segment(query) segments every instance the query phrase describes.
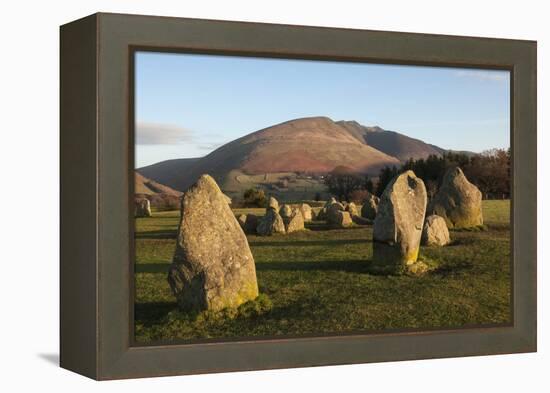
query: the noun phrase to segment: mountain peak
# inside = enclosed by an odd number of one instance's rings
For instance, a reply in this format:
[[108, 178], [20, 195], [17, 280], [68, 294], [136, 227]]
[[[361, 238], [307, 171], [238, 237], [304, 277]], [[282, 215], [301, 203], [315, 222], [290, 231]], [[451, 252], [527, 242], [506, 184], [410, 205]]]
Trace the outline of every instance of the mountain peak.
[[382, 128], [377, 125], [373, 126], [367, 127], [364, 127], [370, 132], [382, 132], [386, 131], [386, 130]]

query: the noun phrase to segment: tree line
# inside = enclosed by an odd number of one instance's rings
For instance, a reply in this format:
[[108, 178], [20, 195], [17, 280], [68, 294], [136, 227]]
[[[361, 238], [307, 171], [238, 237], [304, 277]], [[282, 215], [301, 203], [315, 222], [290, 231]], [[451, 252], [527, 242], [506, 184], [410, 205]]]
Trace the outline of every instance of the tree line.
[[357, 174], [345, 167], [336, 167], [325, 179], [325, 183], [330, 193], [342, 200], [348, 201], [361, 198], [366, 193], [372, 193], [380, 196], [388, 184], [395, 176], [408, 170], [413, 170], [415, 174], [424, 181], [429, 198], [433, 197], [437, 192], [448, 169], [457, 166], [461, 168], [468, 180], [479, 188], [483, 195], [483, 199], [510, 199], [511, 187], [511, 158], [510, 149], [491, 149], [479, 154], [469, 154], [449, 152], [442, 155], [431, 155], [425, 159], [410, 159], [400, 166], [386, 166], [380, 170], [376, 184], [369, 176]]

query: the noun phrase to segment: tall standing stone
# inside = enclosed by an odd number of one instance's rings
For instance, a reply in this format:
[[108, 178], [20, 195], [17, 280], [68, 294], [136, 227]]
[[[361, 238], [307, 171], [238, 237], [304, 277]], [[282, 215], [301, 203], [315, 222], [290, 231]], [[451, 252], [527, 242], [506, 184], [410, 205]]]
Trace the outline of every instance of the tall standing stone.
[[185, 310], [220, 310], [227, 307], [235, 307], [258, 296], [258, 288], [254, 261], [245, 235], [220, 189], [212, 177], [204, 175], [182, 196], [180, 225], [178, 231], [176, 250], [169, 270], [168, 281], [180, 307]]
[[152, 217], [150, 201], [146, 198], [143, 198], [135, 200], [135, 217]]
[[469, 228], [483, 225], [482, 204], [482, 194], [476, 186], [469, 182], [459, 167], [455, 167], [447, 171], [443, 179], [442, 185], [431, 202], [427, 212], [443, 217], [449, 228]]
[[[389, 273], [399, 274], [413, 269], [418, 256], [427, 202], [427, 195], [425, 186], [422, 180], [409, 170], [393, 179], [387, 186], [381, 197], [377, 215], [374, 221], [373, 234], [373, 266], [378, 270]], [[417, 270], [416, 265], [413, 270]]]

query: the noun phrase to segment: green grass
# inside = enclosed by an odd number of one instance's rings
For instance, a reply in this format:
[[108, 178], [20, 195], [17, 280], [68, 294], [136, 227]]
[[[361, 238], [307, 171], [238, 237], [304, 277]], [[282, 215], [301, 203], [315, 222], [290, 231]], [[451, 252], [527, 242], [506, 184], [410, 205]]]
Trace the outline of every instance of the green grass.
[[510, 252], [509, 201], [483, 201], [485, 227], [482, 232], [451, 231], [452, 244], [444, 248], [422, 247], [420, 258], [439, 267], [421, 277], [372, 275], [369, 271], [372, 248], [372, 226], [359, 226], [338, 230], [329, 230], [321, 223], [312, 223], [307, 231], [269, 237], [248, 236], [256, 264], [258, 282], [262, 296], [255, 301], [243, 305], [237, 310], [191, 314], [179, 312], [166, 280], [166, 272], [173, 256], [179, 212], [158, 212], [151, 218], [137, 220], [135, 332], [137, 341], [142, 343], [182, 339], [232, 338], [240, 337], [339, 333], [393, 329], [446, 328], [506, 323], [510, 321]]

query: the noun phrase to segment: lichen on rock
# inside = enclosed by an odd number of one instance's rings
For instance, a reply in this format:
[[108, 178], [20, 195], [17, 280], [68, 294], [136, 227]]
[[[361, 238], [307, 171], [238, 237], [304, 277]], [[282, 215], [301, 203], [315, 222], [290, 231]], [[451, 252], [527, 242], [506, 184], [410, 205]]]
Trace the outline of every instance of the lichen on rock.
[[448, 169], [444, 177], [440, 188], [428, 207], [428, 213], [440, 216], [446, 221], [448, 228], [469, 228], [478, 227], [483, 225], [482, 205], [482, 195], [480, 191], [474, 184], [470, 183], [462, 171], [459, 167]]
[[232, 212], [224, 196], [213, 178], [204, 174], [182, 197], [180, 222], [178, 231], [176, 248], [168, 276], [168, 282], [180, 308], [191, 311], [218, 310], [228, 307], [237, 307], [241, 304], [258, 296], [258, 287], [254, 260], [246, 237], [237, 219]]
[[409, 266], [413, 265], [417, 260], [419, 252], [421, 236], [426, 209], [427, 199], [426, 189], [422, 180], [409, 170], [393, 179], [387, 186], [381, 197], [373, 228], [373, 267], [377, 270], [395, 274], [400, 274], [406, 272]]

